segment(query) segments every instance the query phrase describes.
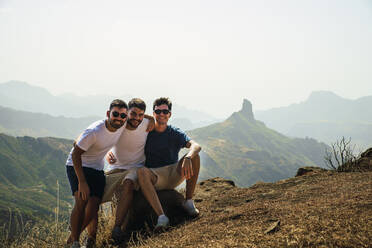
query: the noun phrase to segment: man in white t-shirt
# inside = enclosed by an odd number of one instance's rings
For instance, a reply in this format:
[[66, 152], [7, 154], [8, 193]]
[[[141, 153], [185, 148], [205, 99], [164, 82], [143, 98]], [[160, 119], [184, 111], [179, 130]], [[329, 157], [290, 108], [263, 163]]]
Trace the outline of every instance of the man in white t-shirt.
[[70, 241], [72, 241], [72, 248], [80, 247], [79, 240], [80, 235], [83, 230], [83, 221], [89, 222], [91, 220], [97, 218], [98, 209], [103, 196], [105, 184], [105, 176], [103, 171], [104, 165], [104, 158], [106, 154], [119, 139], [123, 130], [123, 125], [127, 117], [127, 112], [128, 106], [124, 101], [116, 99], [111, 102], [110, 107], [106, 114], [107, 119], [96, 122], [92, 124], [80, 135], [70, 153], [66, 162], [66, 169], [71, 188], [72, 193], [75, 199], [75, 204], [71, 214], [70, 222], [71, 226], [71, 230]]
[[[110, 201], [114, 195], [118, 198], [118, 202], [116, 210], [115, 224], [112, 233], [112, 238], [115, 244], [119, 244], [125, 235], [121, 229], [133, 198], [133, 190], [138, 190], [137, 169], [144, 166], [145, 160], [144, 150], [148, 132], [152, 130], [155, 122], [150, 123], [149, 118], [154, 119], [150, 115], [145, 118], [146, 105], [144, 101], [138, 98], [133, 98], [128, 104], [128, 119], [125, 125], [125, 127], [117, 143], [116, 143], [108, 154], [107, 159], [110, 165], [106, 174], [106, 184], [102, 201], [102, 203]], [[90, 237], [94, 237], [97, 229], [97, 220], [90, 223], [87, 229]], [[120, 193], [120, 195], [115, 195], [115, 193]]]

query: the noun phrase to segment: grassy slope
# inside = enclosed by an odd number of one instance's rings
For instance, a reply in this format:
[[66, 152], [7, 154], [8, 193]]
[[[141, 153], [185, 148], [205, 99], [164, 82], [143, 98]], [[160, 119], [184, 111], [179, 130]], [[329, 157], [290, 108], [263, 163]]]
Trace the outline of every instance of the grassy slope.
[[57, 179], [59, 184], [61, 205], [60, 213], [65, 216], [71, 200], [68, 183], [66, 176], [64, 164], [72, 144], [71, 140], [51, 138], [40, 138], [36, 139], [29, 137], [13, 137], [1, 134], [0, 135], [0, 206], [1, 222], [5, 223], [9, 221], [9, 212], [21, 214], [25, 220], [38, 220], [53, 215], [56, 206], [57, 186]]
[[[337, 173], [327, 171], [288, 179], [273, 183], [258, 183], [249, 188], [235, 188], [223, 179], [211, 179], [201, 183], [197, 188], [196, 195], [197, 206], [201, 211], [201, 217], [185, 224], [174, 228], [167, 232], [159, 235], [154, 235], [137, 243], [131, 243], [130, 247], [145, 248], [152, 247], [369, 247], [372, 242], [372, 172], [360, 173]], [[272, 234], [265, 234], [265, 230], [276, 221], [280, 221], [280, 226], [278, 231]]]
[[[289, 247], [369, 247], [372, 242], [372, 179], [372, 172], [339, 173], [328, 171], [314, 171], [299, 177], [290, 178], [273, 183], [258, 183], [249, 188], [242, 188], [234, 187], [231, 182], [221, 178], [215, 178], [203, 181], [197, 185], [195, 197], [196, 204], [202, 213], [199, 217], [174, 227], [163, 233], [153, 233], [134, 235], [136, 241], [130, 240], [127, 246], [123, 245], [119, 247], [153, 248], [159, 247]], [[68, 235], [67, 228], [67, 223], [63, 223], [56, 233], [51, 222], [36, 227], [24, 238], [16, 242], [8, 243], [6, 247], [38, 247], [42, 248], [51, 247], [63, 247]], [[114, 216], [101, 212], [97, 241], [98, 247], [105, 248], [114, 247], [107, 244], [114, 221]], [[279, 228], [273, 234], [265, 234], [266, 230], [276, 221], [280, 221]]]

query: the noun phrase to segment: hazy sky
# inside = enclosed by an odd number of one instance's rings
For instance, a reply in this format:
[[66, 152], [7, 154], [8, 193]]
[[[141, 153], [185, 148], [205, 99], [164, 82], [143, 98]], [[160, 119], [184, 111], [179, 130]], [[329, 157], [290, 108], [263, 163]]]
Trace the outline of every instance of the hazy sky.
[[312, 90], [330, 90], [346, 98], [355, 98], [372, 94], [372, 0], [299, 1], [227, 0], [147, 1], [37, 0], [0, 0], [0, 82], [19, 80], [43, 87], [55, 94], [73, 92], [79, 95], [97, 94], [128, 95], [147, 97], [170, 96], [174, 102], [195, 109], [206, 111], [217, 117], [224, 117], [239, 109], [243, 98], [251, 100], [255, 110], [282, 106], [305, 100]]

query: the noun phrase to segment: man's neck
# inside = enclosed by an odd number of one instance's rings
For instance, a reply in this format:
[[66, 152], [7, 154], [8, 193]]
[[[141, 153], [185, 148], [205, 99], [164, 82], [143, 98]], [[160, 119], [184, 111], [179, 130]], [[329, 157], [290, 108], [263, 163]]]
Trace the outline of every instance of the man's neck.
[[126, 128], [128, 130], [134, 130], [138, 128], [136, 127], [132, 127], [127, 121], [125, 129]]
[[155, 126], [155, 128], [154, 128], [156, 132], [164, 132], [166, 130], [167, 126], [167, 124], [162, 124], [156, 123]]

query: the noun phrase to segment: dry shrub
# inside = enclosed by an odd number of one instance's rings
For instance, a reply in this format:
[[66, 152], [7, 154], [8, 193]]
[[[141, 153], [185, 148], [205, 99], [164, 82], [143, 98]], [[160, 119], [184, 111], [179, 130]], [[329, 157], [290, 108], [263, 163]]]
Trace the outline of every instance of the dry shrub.
[[342, 137], [341, 140], [336, 141], [336, 142], [331, 144], [331, 149], [327, 149], [325, 152], [325, 156], [324, 158], [326, 166], [332, 170], [339, 172], [358, 172], [364, 170], [360, 166], [358, 162], [358, 157], [361, 157], [355, 155], [355, 146], [351, 142], [351, 138], [347, 139], [344, 137]]

